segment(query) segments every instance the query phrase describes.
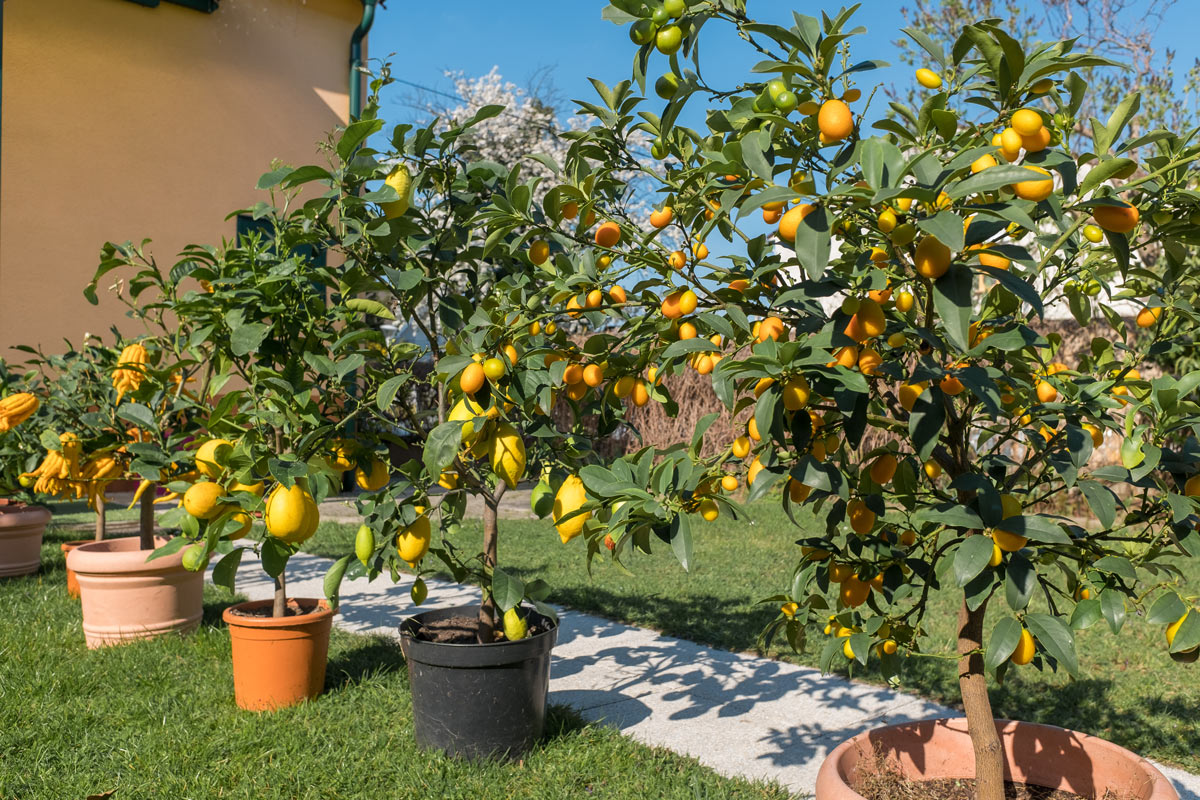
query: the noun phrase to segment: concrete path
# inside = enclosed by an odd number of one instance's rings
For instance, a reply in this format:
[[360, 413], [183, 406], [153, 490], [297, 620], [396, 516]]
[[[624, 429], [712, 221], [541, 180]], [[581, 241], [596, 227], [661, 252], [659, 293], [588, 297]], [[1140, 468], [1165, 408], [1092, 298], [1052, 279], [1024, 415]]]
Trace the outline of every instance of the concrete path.
[[[573, 707], [589, 720], [610, 724], [639, 741], [687, 754], [724, 775], [773, 780], [801, 797], [812, 795], [818, 768], [828, 751], [845, 739], [867, 729], [896, 722], [960, 714], [909, 694], [820, 674], [817, 670], [769, 659], [715, 649], [564, 608], [551, 670], [550, 702]], [[396, 635], [396, 628], [414, 609], [409, 599], [410, 575], [394, 586], [385, 575], [370, 583], [363, 579], [343, 584], [337, 625], [350, 631]], [[288, 564], [288, 589], [291, 596], [320, 597], [328, 561], [301, 553]], [[248, 553], [239, 572], [238, 590], [254, 600], [271, 597], [272, 584]], [[422, 610], [479, 601], [477, 592], [443, 582], [429, 581], [429, 597]], [[1184, 800], [1200, 800], [1200, 777], [1163, 766]]]

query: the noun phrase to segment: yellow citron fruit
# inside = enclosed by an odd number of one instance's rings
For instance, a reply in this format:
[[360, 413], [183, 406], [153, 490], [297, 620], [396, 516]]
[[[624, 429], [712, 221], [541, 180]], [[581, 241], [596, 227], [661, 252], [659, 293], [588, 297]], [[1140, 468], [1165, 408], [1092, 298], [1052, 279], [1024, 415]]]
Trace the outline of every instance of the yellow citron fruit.
[[384, 183], [395, 190], [399, 196], [398, 200], [380, 204], [386, 218], [394, 218], [403, 215], [409, 210], [410, 202], [411, 176], [406, 166], [397, 164], [386, 177]]
[[448, 491], [452, 491], [457, 489], [459, 484], [459, 476], [456, 470], [445, 470], [440, 473], [437, 484]]
[[371, 456], [366, 470], [361, 465], [356, 468], [355, 475], [356, 483], [363, 491], [376, 491], [382, 488], [388, 483], [389, 477], [388, 465], [382, 460]]
[[722, 476], [721, 483], [722, 489], [728, 492], [732, 492], [736, 490], [739, 484], [738, 479], [733, 475], [727, 474]]
[[943, 84], [943, 78], [928, 68], [921, 68], [916, 71], [915, 75], [917, 82], [925, 88], [934, 89], [940, 88]]
[[479, 404], [470, 398], [461, 398], [452, 408], [448, 416], [448, 421], [460, 421], [464, 423], [461, 429], [461, 437], [460, 442], [465, 445], [470, 445], [474, 443], [476, 431], [475, 430], [474, 419], [479, 416], [484, 416], [485, 412]]
[[902, 291], [897, 294], [895, 304], [897, 310], [905, 314], [914, 307], [915, 299], [913, 295], [907, 291]]
[[519, 606], [514, 606], [503, 613], [503, 627], [506, 639], [509, 641], [518, 641], [524, 639], [528, 634], [528, 624], [526, 619], [520, 615]]
[[[1007, 552], [1014, 552], [1023, 548], [1027, 542], [1027, 538], [997, 527], [993, 531], [993, 539], [1000, 548]], [[1020, 501], [1011, 494], [1002, 494], [1001, 499], [1001, 520], [1021, 516], [1023, 510]]]
[[835, 99], [824, 101], [819, 111], [817, 122], [820, 133], [830, 142], [838, 141], [850, 135], [854, 127], [851, 110], [845, 102]]
[[991, 556], [988, 563], [992, 567], [998, 567], [1002, 562], [1003, 551], [993, 540], [993, 547]]
[[1137, 208], [1124, 202], [1121, 206], [1098, 206], [1092, 209], [1093, 217], [1098, 225], [1105, 230], [1117, 233], [1128, 233], [1136, 227], [1139, 219], [1139, 212]]
[[289, 488], [280, 485], [273, 489], [266, 502], [264, 521], [267, 533], [289, 543], [298, 543], [308, 538], [315, 530], [319, 517], [316, 504], [310, 493], [298, 483]]
[[935, 481], [943, 474], [943, 467], [936, 461], [931, 459], [923, 462], [923, 470], [925, 474], [930, 480]]
[[1162, 312], [1162, 307], [1144, 307], [1138, 313], [1136, 317], [1136, 323], [1139, 328], [1148, 328], [1154, 326], [1160, 319]]
[[336, 439], [330, 445], [329, 454], [326, 458], [327, 463], [331, 469], [341, 472], [347, 471], [353, 467], [353, 462], [351, 457], [354, 447], [352, 443], [344, 439]]
[[550, 252], [549, 244], [544, 240], [537, 240], [531, 243], [529, 250], [529, 257], [531, 262], [536, 265], [542, 265], [548, 260]]
[[462, 372], [459, 379], [460, 387], [465, 394], [469, 395], [473, 395], [483, 387], [486, 379], [486, 374], [483, 367], [480, 363], [473, 362], [465, 367]]
[[751, 447], [750, 441], [747, 436], [742, 436], [735, 439], [731, 446], [732, 454], [739, 459], [744, 458], [749, 454]]
[[408, 563], [411, 568], [416, 568], [417, 564], [428, 551], [431, 540], [431, 526], [429, 518], [422, 513], [411, 525], [405, 527], [397, 534], [395, 544], [399, 557]]
[[854, 608], [865, 602], [869, 596], [871, 587], [869, 583], [861, 580], [856, 575], [852, 574], [840, 583], [839, 598], [844, 606]]
[[[1104, 430], [1098, 426], [1088, 423], [1083, 423], [1081, 427], [1090, 434], [1093, 442], [1094, 448], [1098, 448], [1103, 445], [1104, 439]], [[1200, 485], [1196, 488], [1200, 489]]]
[[564, 521], [563, 518], [582, 507], [587, 500], [585, 487], [580, 477], [570, 474], [563, 482], [554, 498], [552, 513], [556, 528], [561, 540], [565, 544], [581, 533], [585, 523], [592, 517], [591, 512], [582, 513]]
[[877, 218], [877, 224], [881, 231], [885, 233], [891, 233], [898, 224], [898, 219], [894, 210], [889, 207], [885, 207], [879, 214]]
[[1190, 611], [1185, 613], [1173, 623], [1169, 624], [1166, 630], [1165, 634], [1168, 647], [1172, 646], [1175, 638], [1178, 632], [1189, 615]]
[[985, 154], [974, 161], [971, 165], [971, 172], [976, 173], [995, 166], [998, 164], [991, 155]]
[[1043, 127], [1043, 123], [1041, 115], [1036, 111], [1032, 109], [1023, 108], [1013, 113], [1011, 121], [1012, 128], [1020, 135], [1025, 136], [1032, 136], [1038, 133]]
[[231, 516], [232, 521], [238, 524], [239, 527], [229, 533], [225, 534], [223, 538], [227, 540], [236, 540], [244, 537], [251, 532], [253, 525], [253, 519], [249, 514], [244, 511], [239, 510], [234, 512]]
[[863, 333], [869, 338], [873, 338], [883, 334], [886, 327], [886, 319], [880, 304], [871, 298], [866, 298], [861, 301], [855, 316], [858, 320], [858, 324]]
[[1037, 202], [1044, 200], [1053, 192], [1054, 184], [1049, 172], [1041, 167], [1033, 166], [1026, 166], [1026, 169], [1040, 173], [1046, 177], [1036, 177], [1013, 184], [1012, 188], [1015, 194], [1022, 199]]
[[809, 204], [800, 204], [787, 211], [780, 220], [778, 228], [778, 233], [781, 239], [790, 243], [794, 243], [799, 225], [808, 214], [815, 210], [816, 206]]
[[941, 277], [948, 271], [952, 258], [950, 249], [934, 236], [930, 235], [923, 238], [917, 247], [914, 262], [916, 272], [930, 280], [935, 280]]
[[898, 390], [898, 398], [901, 405], [905, 410], [911, 412], [917, 399], [928, 387], [928, 383], [923, 381], [913, 384], [902, 384]]
[[710, 498], [705, 498], [699, 503], [698, 510], [702, 518], [707, 521], [713, 521], [717, 519], [719, 515], [719, 508], [716, 502]]
[[807, 405], [810, 397], [810, 387], [804, 376], [797, 375], [788, 379], [785, 383], [782, 390], [782, 397], [785, 408], [790, 411], [796, 411]]
[[526, 453], [522, 437], [515, 427], [506, 422], [501, 422], [490, 442], [490, 462], [493, 470], [498, 477], [504, 480], [508, 487], [515, 488], [523, 477], [526, 464]]
[[848, 505], [848, 516], [852, 530], [859, 535], [865, 535], [873, 528], [876, 520], [876, 513], [868, 508], [862, 499], [854, 499]]
[[1010, 658], [1013, 664], [1020, 666], [1025, 665], [1031, 662], [1036, 652], [1035, 640], [1028, 630], [1022, 627], [1019, 641], [1015, 650]]
[[1035, 82], [1030, 88], [1031, 92], [1036, 95], [1043, 95], [1047, 93], [1054, 87], [1054, 80], [1046, 77]]
[[864, 346], [860, 352], [857, 363], [859, 369], [862, 374], [869, 376], [874, 376], [882, 364], [882, 356], [875, 350], [868, 346]]
[[849, 660], [855, 660], [855, 654], [851, 646], [850, 638], [846, 638], [843, 643], [843, 647], [842, 648], [844, 656]]
[[232, 448], [232, 443], [222, 438], [213, 438], [203, 443], [197, 451], [196, 458], [197, 470], [206, 477], [219, 478], [225, 469], [217, 460], [219, 456], [227, 456], [228, 450]]
[[870, 475], [873, 481], [881, 486], [885, 485], [891, 481], [896, 471], [897, 465], [897, 460], [893, 454], [885, 453], [875, 460], [870, 468]]
[[217, 499], [222, 496], [223, 491], [219, 484], [205, 481], [193, 484], [184, 494], [182, 502], [185, 511], [197, 519], [208, 520], [218, 515], [223, 510]]
[[764, 467], [759, 458], [757, 456], [751, 463], [747, 472], [746, 484], [748, 488], [752, 488], [755, 480]]

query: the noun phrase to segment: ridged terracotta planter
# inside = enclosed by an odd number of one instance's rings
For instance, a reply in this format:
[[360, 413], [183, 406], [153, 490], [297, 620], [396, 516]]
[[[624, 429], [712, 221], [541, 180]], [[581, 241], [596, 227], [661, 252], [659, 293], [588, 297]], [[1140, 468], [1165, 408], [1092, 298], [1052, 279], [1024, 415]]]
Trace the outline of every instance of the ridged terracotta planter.
[[0, 577], [22, 576], [36, 572], [40, 566], [42, 542], [44, 531], [51, 518], [49, 510], [40, 506], [32, 506], [16, 503], [6, 503], [0, 506]]
[[[67, 554], [67, 567], [75, 572], [81, 593], [83, 625], [87, 647], [91, 649], [174, 633], [185, 634], [197, 629], [202, 616], [203, 572], [190, 572], [182, 567], [182, 551], [146, 562], [152, 551], [139, 549], [139, 537], [124, 537], [82, 544]], [[168, 540], [156, 539], [156, 547]]]
[[[1134, 800], [1179, 800], [1179, 795], [1162, 773], [1146, 760], [1129, 751], [1103, 739], [1054, 726], [999, 720], [996, 724], [1004, 751], [1006, 780], [1072, 792], [1086, 798], [1100, 798], [1111, 788], [1119, 797]], [[864, 800], [853, 788], [860, 766], [872, 766], [876, 752], [885, 757], [906, 777], [917, 780], [973, 778], [975, 760], [965, 717], [902, 724], [874, 729], [847, 740], [830, 753], [820, 767], [816, 784], [816, 800]]]
[[272, 710], [298, 704], [318, 696], [323, 690], [333, 612], [324, 600], [292, 598], [303, 609], [315, 609], [309, 613], [278, 618], [241, 616], [236, 610], [270, 608], [273, 600], [253, 601], [235, 605], [223, 611], [223, 619], [228, 626], [231, 638], [235, 701], [241, 709], [256, 711]]
[[[73, 570], [68, 567], [65, 569], [66, 575], [67, 589], [68, 595], [77, 599], [80, 597], [80, 590], [77, 578]], [[94, 539], [86, 539], [84, 540], [75, 540], [61, 543], [60, 548], [66, 558], [71, 551], [80, 546], [95, 541]]]

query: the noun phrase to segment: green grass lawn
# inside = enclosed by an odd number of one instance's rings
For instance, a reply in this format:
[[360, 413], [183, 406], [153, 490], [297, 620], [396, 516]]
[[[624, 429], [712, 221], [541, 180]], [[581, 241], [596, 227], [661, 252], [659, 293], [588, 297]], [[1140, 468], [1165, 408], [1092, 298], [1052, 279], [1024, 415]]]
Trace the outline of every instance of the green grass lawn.
[[264, 715], [239, 711], [233, 701], [229, 639], [219, 615], [230, 599], [222, 590], [206, 587], [205, 622], [198, 633], [96, 651], [85, 650], [78, 602], [67, 597], [60, 542], [80, 536], [56, 526], [47, 532], [39, 575], [0, 580], [0, 600], [8, 615], [0, 630], [0, 798], [61, 800], [115, 791], [114, 800], [156, 797], [185, 798], [471, 798], [787, 798], [778, 787], [722, 778], [690, 759], [638, 744], [608, 728], [586, 724], [566, 709], [552, 709], [546, 739], [523, 763], [474, 766], [419, 751], [414, 744], [407, 676], [398, 645], [391, 640], [333, 631], [325, 696], [302, 706]]
[[[526, 579], [542, 577], [555, 588], [550, 599], [567, 606], [734, 651], [753, 650], [758, 632], [777, 614], [777, 606], [760, 606], [755, 601], [784, 590], [798, 555], [797, 530], [773, 502], [763, 501], [750, 506], [750, 520], [733, 521], [724, 515], [717, 522], [695, 524], [695, 566], [685, 574], [666, 544], [631, 562], [632, 577], [598, 558], [589, 577], [582, 540], [563, 545], [548, 522], [501, 520], [499, 564]], [[1102, 736], [1146, 756], [1200, 772], [1200, 665], [1184, 666], [1169, 660], [1162, 629], [1130, 617], [1119, 637], [1113, 635], [1103, 623], [1077, 634], [1082, 673], [1076, 682], [1063, 675], [1041, 674], [1032, 667], [1012, 669], [1003, 687], [992, 687], [991, 696], [997, 716], [1055, 724]], [[953, 660], [909, 658], [902, 687], [949, 705], [959, 701]], [[926, 650], [952, 652], [958, 601], [952, 591], [936, 594], [927, 621], [931, 635]], [[354, 528], [329, 526], [305, 545], [313, 553], [330, 556], [351, 552]], [[824, 637], [813, 629], [806, 654], [771, 654], [814, 666]], [[481, 534], [479, 522], [468, 522], [457, 542], [477, 549]], [[1187, 565], [1191, 592], [1200, 592], [1200, 564]], [[857, 671], [855, 677], [879, 681], [878, 675]]]

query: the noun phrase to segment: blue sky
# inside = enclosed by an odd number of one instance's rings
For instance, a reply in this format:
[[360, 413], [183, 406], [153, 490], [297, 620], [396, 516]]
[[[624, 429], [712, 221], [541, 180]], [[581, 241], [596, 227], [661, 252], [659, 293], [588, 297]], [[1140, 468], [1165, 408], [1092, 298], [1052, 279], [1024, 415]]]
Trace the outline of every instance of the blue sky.
[[[453, 85], [442, 73], [447, 69], [463, 71], [467, 76], [482, 75], [496, 65], [506, 79], [523, 86], [538, 68], [551, 68], [554, 85], [566, 99], [595, 99], [588, 77], [597, 77], [610, 84], [629, 77], [634, 50], [625, 28], [599, 18], [606, 0], [458, 0], [454, 2], [420, 2], [394, 0], [378, 15], [369, 39], [371, 58], [391, 57], [396, 77], [452, 93]], [[898, 63], [892, 42], [901, 35], [903, 0], [866, 0], [853, 19], [869, 31], [853, 40], [855, 60], [871, 58]], [[1177, 50], [1176, 71], [1179, 79], [1200, 52], [1193, 32], [1200, 21], [1200, 4], [1194, 0], [1179, 0], [1159, 29], [1156, 46]], [[706, 28], [702, 41], [702, 65], [714, 72], [719, 65], [733, 79], [742, 80], [756, 56], [726, 25], [722, 29]], [[816, 16], [821, 8], [832, 13], [841, 3], [792, 0], [753, 0], [749, 5], [750, 15], [765, 21], [790, 23], [792, 8]], [[384, 116], [390, 121], [408, 121], [415, 113], [403, 101], [409, 86], [392, 86], [385, 98]], [[912, 81], [910, 70], [895, 67], [864, 75], [864, 81], [896, 83]], [[666, 58], [656, 54], [650, 68], [653, 76], [662, 72]]]

